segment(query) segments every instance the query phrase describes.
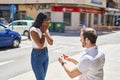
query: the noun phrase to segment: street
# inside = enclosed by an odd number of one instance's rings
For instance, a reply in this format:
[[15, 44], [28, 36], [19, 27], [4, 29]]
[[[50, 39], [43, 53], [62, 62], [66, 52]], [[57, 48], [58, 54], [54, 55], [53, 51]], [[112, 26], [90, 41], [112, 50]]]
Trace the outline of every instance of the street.
[[[5, 49], [0, 50], [0, 79], [5, 80], [7, 80], [18, 75], [31, 71], [30, 57], [31, 49], [31, 45], [30, 40], [24, 40], [26, 41], [22, 41], [19, 48], [15, 48]], [[51, 64], [57, 61], [58, 57], [62, 54], [65, 53], [72, 56], [78, 54], [84, 50], [81, 45], [80, 40], [79, 34], [78, 33], [74, 34], [66, 33], [59, 33], [55, 34], [55, 32], [52, 36], [54, 40], [54, 45], [52, 46], [48, 46], [49, 49], [50, 63]], [[120, 51], [119, 47], [116, 47], [116, 45], [120, 45], [120, 31], [119, 33], [115, 33], [119, 31], [114, 31], [109, 34], [105, 33], [101, 35], [99, 35], [97, 42], [97, 43], [103, 51], [104, 48], [105, 52], [106, 52], [108, 52], [108, 54], [110, 49], [112, 54], [113, 53], [116, 54], [114, 53], [116, 52], [112, 52], [113, 47], [115, 47], [115, 51], [117, 52]], [[106, 59], [111, 61], [115, 60], [113, 59], [118, 60], [116, 63], [118, 63], [119, 62], [118, 57], [119, 59], [120, 55], [118, 54], [115, 55], [109, 54], [113, 56], [113, 58], [111, 58]], [[115, 67], [117, 68], [120, 64], [118, 65], [112, 65], [110, 66]], [[120, 71], [120, 69], [116, 69], [116, 73], [118, 71]], [[109, 75], [113, 72], [109, 72], [111, 73], [106, 73]], [[119, 80], [117, 76], [115, 80]], [[109, 70], [108, 66], [107, 68], [104, 68], [108, 70]], [[105, 48], [109, 46], [109, 49]], [[111, 65], [107, 63], [106, 63], [106, 65]], [[120, 76], [120, 75], [116, 74], [113, 74], [119, 76]], [[107, 53], [105, 54], [108, 55]], [[117, 57], [115, 56], [117, 55]], [[54, 78], [53, 80], [55, 80]], [[48, 77], [49, 79], [49, 76]]]

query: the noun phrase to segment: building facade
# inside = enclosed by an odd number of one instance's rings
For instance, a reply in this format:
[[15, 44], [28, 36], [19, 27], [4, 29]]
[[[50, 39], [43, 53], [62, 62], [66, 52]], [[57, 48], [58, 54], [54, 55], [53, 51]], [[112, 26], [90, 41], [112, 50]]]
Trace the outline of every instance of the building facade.
[[[106, 19], [107, 19], [106, 16], [107, 16], [109, 12], [106, 8], [106, 5], [107, 1], [105, 0], [19, 0], [21, 1], [15, 0], [1, 0], [0, 5], [0, 17], [4, 16], [5, 17], [11, 16], [10, 15], [10, 11], [8, 10], [10, 6], [10, 4], [15, 4], [17, 8], [17, 11], [15, 15], [16, 17], [16, 19], [24, 19], [26, 17], [31, 17], [35, 19], [36, 15], [40, 12], [44, 12], [49, 15], [50, 18], [51, 16], [51, 21], [54, 22], [61, 22], [65, 23], [65, 30], [78, 30], [85, 25], [84, 27], [92, 27], [96, 28], [99, 25], [108, 25]], [[113, 12], [115, 9], [116, 13], [118, 9], [116, 9], [112, 8]], [[7, 6], [6, 10], [5, 7], [5, 6]], [[4, 14], [5, 13], [7, 14]]]

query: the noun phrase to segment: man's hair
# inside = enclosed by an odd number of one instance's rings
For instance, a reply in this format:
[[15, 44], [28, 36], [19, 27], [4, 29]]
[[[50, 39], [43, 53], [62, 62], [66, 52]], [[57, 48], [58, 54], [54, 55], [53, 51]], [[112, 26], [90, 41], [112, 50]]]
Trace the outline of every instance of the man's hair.
[[97, 39], [97, 34], [95, 29], [91, 28], [83, 28], [80, 30], [84, 33], [83, 34], [84, 39], [87, 38], [90, 40], [91, 44], [95, 44]]

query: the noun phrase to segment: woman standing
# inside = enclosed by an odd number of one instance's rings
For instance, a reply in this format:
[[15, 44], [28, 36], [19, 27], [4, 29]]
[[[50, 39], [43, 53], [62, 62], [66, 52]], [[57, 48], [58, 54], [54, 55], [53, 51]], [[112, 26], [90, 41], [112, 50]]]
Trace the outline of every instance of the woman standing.
[[46, 17], [48, 16], [43, 13], [39, 13], [35, 21], [30, 29], [30, 36], [32, 44], [33, 50], [32, 48], [31, 56], [31, 60], [32, 68], [35, 74], [37, 80], [45, 80], [45, 78], [48, 66], [49, 60], [48, 54], [47, 43], [50, 45], [54, 44], [53, 43], [53, 39], [52, 39], [48, 30], [50, 21], [50, 18]]

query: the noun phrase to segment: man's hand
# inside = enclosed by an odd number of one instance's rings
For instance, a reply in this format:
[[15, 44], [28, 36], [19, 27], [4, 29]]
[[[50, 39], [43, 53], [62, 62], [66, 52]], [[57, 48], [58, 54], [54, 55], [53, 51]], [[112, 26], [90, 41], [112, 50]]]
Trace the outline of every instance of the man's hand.
[[64, 57], [65, 56], [60, 56], [58, 59], [58, 60], [61, 64], [64, 60], [65, 62]]
[[72, 61], [72, 58], [69, 56], [65, 54], [63, 54], [65, 60], [70, 61]]

